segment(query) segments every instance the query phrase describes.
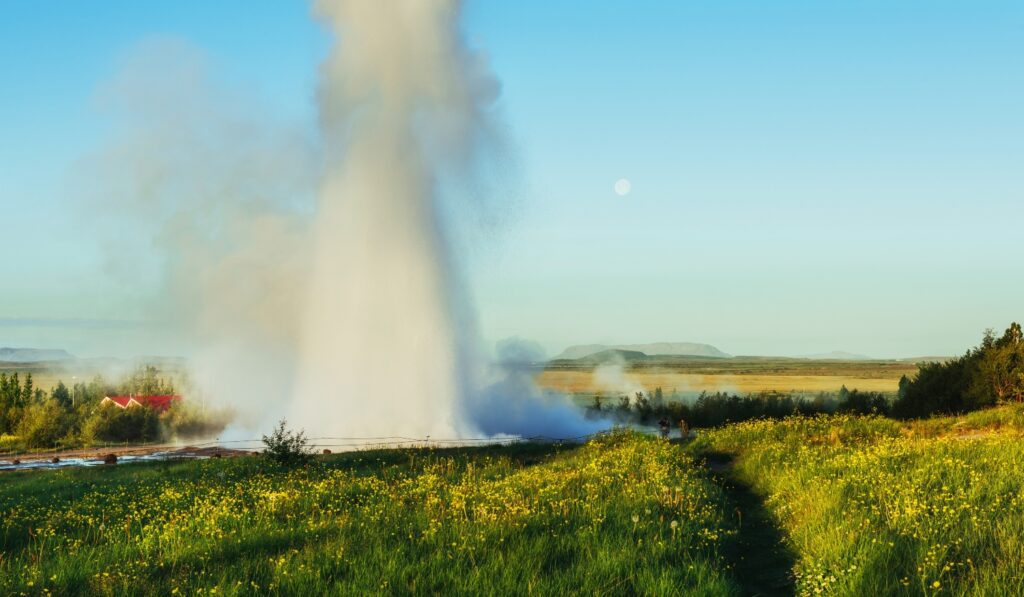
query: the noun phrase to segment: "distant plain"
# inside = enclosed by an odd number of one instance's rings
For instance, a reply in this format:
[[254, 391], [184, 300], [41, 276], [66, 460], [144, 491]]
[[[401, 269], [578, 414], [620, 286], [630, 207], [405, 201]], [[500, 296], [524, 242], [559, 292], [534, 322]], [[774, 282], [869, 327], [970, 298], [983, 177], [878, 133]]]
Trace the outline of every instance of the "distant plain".
[[[621, 364], [617, 383], [609, 385], [607, 375], [595, 375], [596, 365], [587, 362], [555, 361], [537, 370], [535, 381], [540, 388], [572, 394], [619, 394], [628, 386], [651, 391], [660, 386], [667, 396], [675, 391], [682, 395], [721, 392], [744, 394], [769, 391], [802, 393], [835, 392], [844, 386], [863, 391], [896, 392], [901, 375], [912, 377], [919, 368], [913, 361], [850, 361], [747, 357], [735, 357], [727, 359], [678, 359]], [[48, 392], [61, 381], [70, 387], [75, 383], [87, 383], [97, 375], [115, 376], [127, 368], [123, 365], [114, 373], [108, 362], [99, 367], [88, 363], [58, 364], [52, 363], [18, 364], [0, 363], [0, 372], [10, 375], [16, 371], [22, 378], [30, 372], [35, 387]], [[161, 368], [171, 373], [182, 365]]]
[[535, 378], [537, 385], [543, 388], [573, 394], [620, 394], [631, 388], [652, 391], [659, 386], [668, 397], [675, 391], [684, 396], [705, 392], [724, 392], [742, 394], [765, 392], [787, 392], [802, 393], [835, 392], [842, 388], [895, 393], [902, 375], [912, 377], [918, 370], [917, 363], [909, 361], [844, 361], [750, 357], [737, 357], [728, 359], [675, 359], [671, 362], [650, 361], [612, 365], [616, 370], [602, 373], [593, 366], [560, 361], [539, 370]]

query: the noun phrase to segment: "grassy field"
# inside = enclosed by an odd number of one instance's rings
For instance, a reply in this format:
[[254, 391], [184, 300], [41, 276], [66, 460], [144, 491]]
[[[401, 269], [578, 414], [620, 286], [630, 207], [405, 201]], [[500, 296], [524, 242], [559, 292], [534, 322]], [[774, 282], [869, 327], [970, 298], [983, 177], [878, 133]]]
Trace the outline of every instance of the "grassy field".
[[1024, 592], [1024, 407], [1002, 407], [969, 415], [905, 423], [883, 418], [840, 415], [742, 423], [707, 431], [685, 445], [619, 431], [579, 446], [525, 444], [508, 447], [364, 452], [324, 457], [313, 466], [295, 470], [278, 469], [258, 457], [9, 474], [0, 477], [0, 594], [37, 593], [257, 594], [390, 593], [501, 594], [672, 594], [1001, 595]]
[[628, 363], [612, 376], [596, 374], [593, 366], [575, 365], [571, 362], [561, 362], [538, 371], [534, 378], [540, 387], [572, 394], [589, 395], [600, 393], [611, 395], [623, 392], [626, 387], [641, 388], [650, 391], [660, 386], [668, 395], [675, 391], [685, 395], [694, 395], [703, 391], [744, 394], [768, 391], [801, 393], [836, 392], [845, 385], [848, 389], [895, 393], [901, 376], [912, 377], [918, 370], [916, 363], [901, 361], [842, 361], [749, 357], [736, 357], [728, 359], [682, 359], [669, 364]]
[[536, 445], [483, 449], [393, 451], [333, 456], [311, 468], [292, 471], [276, 470], [257, 457], [4, 475], [0, 489], [0, 593], [199, 594], [386, 594], [397, 593], [492, 594], [622, 593], [738, 595], [742, 586], [732, 577], [727, 556], [736, 537], [723, 490], [678, 446], [634, 434], [617, 434], [573, 449]]
[[938, 418], [906, 425], [885, 419], [842, 416], [737, 424], [703, 434], [690, 448], [727, 464], [731, 480], [759, 495], [784, 536], [795, 561], [796, 588], [800, 594], [881, 595], [915, 594], [1004, 595], [1024, 593], [1024, 455], [1024, 411], [1015, 407], [1005, 407], [958, 418]]
[[609, 396], [622, 392], [624, 387], [633, 386], [650, 391], [659, 386], [668, 394], [677, 391], [682, 394], [723, 392], [742, 394], [770, 391], [802, 393], [835, 392], [845, 385], [849, 389], [895, 393], [898, 388], [899, 377], [859, 377], [844, 375], [741, 374], [698, 374], [660, 370], [635, 370], [622, 372], [621, 383], [609, 384], [591, 371], [555, 370], [545, 370], [535, 377], [537, 385], [543, 388], [571, 394], [586, 394], [603, 393]]

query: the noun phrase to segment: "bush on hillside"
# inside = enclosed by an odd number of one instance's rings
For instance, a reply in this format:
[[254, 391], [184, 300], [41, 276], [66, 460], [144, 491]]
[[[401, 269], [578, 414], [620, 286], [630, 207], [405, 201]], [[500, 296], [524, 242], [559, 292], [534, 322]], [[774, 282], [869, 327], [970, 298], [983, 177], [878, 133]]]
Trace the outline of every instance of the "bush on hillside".
[[84, 438], [93, 442], [148, 442], [160, 440], [160, 422], [158, 413], [151, 408], [141, 407], [131, 407], [123, 409], [111, 404], [105, 404], [96, 408], [92, 414], [87, 420], [82, 431]]
[[889, 413], [891, 406], [889, 398], [883, 393], [879, 392], [860, 391], [856, 389], [849, 391], [844, 385], [839, 392], [836, 412], [842, 413], [865, 414], [877, 414], [884, 415]]
[[[729, 423], [763, 418], [778, 419], [798, 414], [806, 415], [835, 412], [840, 401], [835, 393], [819, 393], [815, 398], [807, 398], [797, 394], [768, 391], [741, 396], [724, 392], [702, 392], [691, 405], [674, 395], [665, 400], [661, 388], [656, 388], [654, 392], [649, 394], [638, 392], [631, 398], [627, 395], [620, 396], [615, 406], [603, 406], [603, 400], [596, 397], [588, 409], [588, 416], [613, 418], [620, 423], [649, 425], [664, 418], [674, 426], [681, 420], [693, 427], [715, 427]], [[884, 395], [875, 393], [859, 393], [855, 390], [847, 393], [857, 399], [869, 397], [873, 400], [879, 399], [887, 406], [888, 402]]]
[[307, 463], [312, 457], [306, 436], [303, 431], [291, 431], [286, 428], [286, 422], [283, 418], [269, 436], [265, 435], [261, 439], [265, 447], [264, 455], [275, 463], [288, 466], [293, 466]]
[[19, 435], [27, 447], [34, 448], [49, 448], [65, 438], [72, 432], [73, 424], [73, 417], [58, 401], [50, 399], [43, 402], [34, 404], [25, 409], [19, 424]]

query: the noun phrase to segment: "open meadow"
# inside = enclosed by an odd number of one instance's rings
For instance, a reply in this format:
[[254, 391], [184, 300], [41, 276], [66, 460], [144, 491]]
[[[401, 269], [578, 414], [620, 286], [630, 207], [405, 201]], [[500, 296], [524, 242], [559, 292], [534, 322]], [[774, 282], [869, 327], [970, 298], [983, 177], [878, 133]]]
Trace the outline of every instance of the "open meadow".
[[884, 595], [901, 594], [1005, 595], [1024, 593], [1024, 472], [1019, 465], [1024, 459], [1024, 410], [1018, 405], [973, 413], [963, 417], [943, 417], [907, 423], [876, 417], [836, 416], [739, 423], [704, 433], [690, 448], [727, 465], [731, 479], [762, 497], [765, 507], [786, 538], [785, 546], [792, 554], [798, 594]]
[[741, 394], [772, 392], [811, 394], [819, 392], [836, 392], [843, 387], [865, 391], [895, 393], [902, 375], [913, 376], [919, 368], [915, 363], [903, 361], [839, 361], [765, 358], [749, 359], [740, 357], [729, 359], [698, 359], [667, 364], [624, 365], [610, 378], [592, 366], [549, 366], [537, 372], [535, 382], [541, 387], [570, 394], [588, 394], [602, 393], [611, 397], [629, 386], [650, 391], [660, 386], [668, 396], [677, 391], [681, 395], [722, 392]]
[[896, 393], [899, 378], [870, 378], [839, 375], [743, 374], [706, 375], [659, 370], [630, 371], [622, 374], [622, 385], [608, 385], [590, 371], [545, 370], [536, 376], [536, 382], [539, 387], [569, 394], [591, 394], [602, 393], [612, 396], [623, 392], [623, 387], [635, 387], [647, 390], [659, 387], [664, 389], [666, 393], [692, 394], [722, 392], [740, 394], [764, 392], [800, 393], [835, 392], [844, 387], [866, 391]]
[[678, 596], [1024, 596], [1024, 268], [1018, 230], [1024, 219], [1024, 2], [488, 2], [480, 0], [58, 1], [0, 4], [0, 198], [3, 289], [0, 295], [0, 597], [180, 595]]
[[668, 594], [690, 589], [705, 594], [737, 593], [724, 556], [735, 536], [722, 491], [680, 447], [634, 434], [615, 434], [581, 446], [527, 445], [499, 448], [368, 452], [328, 457], [307, 468], [280, 470], [258, 457], [56, 471], [41, 474], [9, 473], [0, 486], [0, 593], [107, 594], [352, 594], [629, 593]]
[[502, 447], [373, 451], [321, 457], [307, 467], [286, 469], [255, 456], [190, 462], [135, 464], [86, 469], [4, 474], [0, 490], [0, 593], [194, 594], [451, 593], [685, 594], [994, 595], [1024, 592], [1024, 485], [1023, 408], [1009, 405], [968, 415], [903, 422], [872, 416], [836, 415], [741, 423], [703, 432], [689, 443], [666, 442], [644, 434], [617, 431], [580, 445], [521, 444]]

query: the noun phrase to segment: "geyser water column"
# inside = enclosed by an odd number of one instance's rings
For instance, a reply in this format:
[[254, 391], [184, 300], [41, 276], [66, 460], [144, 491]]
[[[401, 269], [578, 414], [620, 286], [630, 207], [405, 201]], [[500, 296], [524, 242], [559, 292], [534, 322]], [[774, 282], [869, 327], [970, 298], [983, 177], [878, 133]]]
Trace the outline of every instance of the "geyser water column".
[[320, 100], [326, 162], [315, 222], [315, 254], [296, 385], [288, 420], [312, 436], [454, 438], [473, 433], [463, 414], [466, 380], [455, 308], [461, 298], [446, 256], [445, 231], [435, 189], [439, 170], [465, 161], [477, 140], [483, 107], [492, 100], [494, 87], [461, 41], [458, 0], [323, 0], [315, 8], [336, 35], [336, 45], [322, 69]]

